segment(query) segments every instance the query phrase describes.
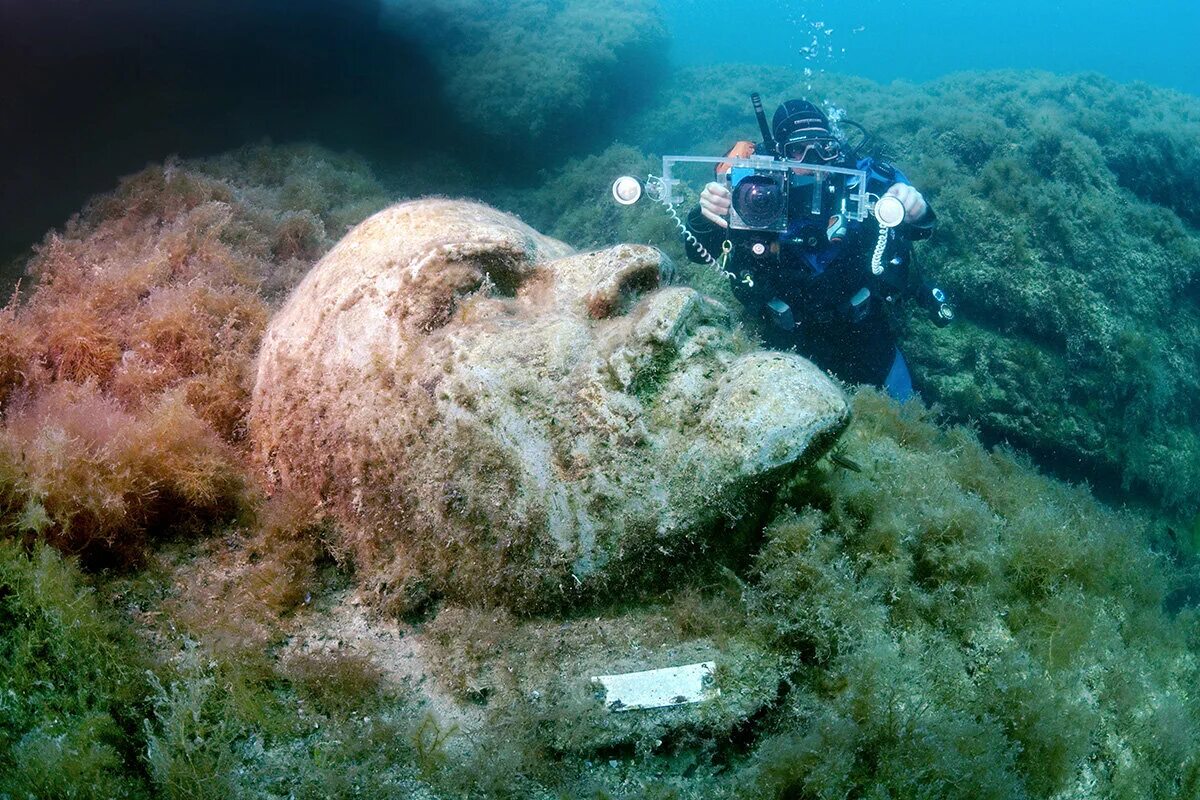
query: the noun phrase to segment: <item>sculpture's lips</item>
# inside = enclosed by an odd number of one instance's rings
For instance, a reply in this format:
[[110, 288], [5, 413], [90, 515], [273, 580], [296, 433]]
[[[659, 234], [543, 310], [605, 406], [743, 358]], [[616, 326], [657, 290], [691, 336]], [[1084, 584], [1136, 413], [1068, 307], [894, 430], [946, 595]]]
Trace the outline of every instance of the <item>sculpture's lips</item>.
[[724, 376], [701, 426], [701, 433], [721, 445], [733, 468], [746, 473], [758, 474], [798, 461], [805, 455], [813, 456], [812, 447], [821, 438], [835, 436], [850, 418], [845, 398], [822, 387], [825, 374], [810, 361], [789, 353], [757, 352], [737, 358]]

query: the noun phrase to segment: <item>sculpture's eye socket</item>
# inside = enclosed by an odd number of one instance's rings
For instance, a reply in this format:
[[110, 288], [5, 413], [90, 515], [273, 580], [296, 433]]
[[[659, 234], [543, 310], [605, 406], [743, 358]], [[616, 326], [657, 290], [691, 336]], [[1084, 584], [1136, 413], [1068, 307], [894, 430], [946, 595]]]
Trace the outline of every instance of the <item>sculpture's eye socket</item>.
[[636, 305], [642, 295], [658, 287], [662, 279], [662, 267], [661, 254], [655, 253], [654, 257], [632, 259], [621, 264], [619, 268], [600, 275], [598, 281], [586, 296], [586, 305], [588, 314], [593, 320], [625, 315]]
[[515, 297], [522, 284], [532, 275], [533, 270], [522, 254], [502, 251], [495, 251], [478, 256], [474, 261], [484, 275], [481, 285], [486, 286], [488, 296]]
[[492, 245], [472, 251], [462, 252], [441, 261], [424, 265], [420, 276], [404, 295], [406, 303], [412, 311], [418, 328], [426, 334], [449, 324], [466, 297], [481, 295], [492, 297], [515, 297], [521, 286], [535, 274], [536, 270], [523, 252]]
[[658, 287], [660, 283], [660, 274], [657, 265], [645, 267], [623, 274], [620, 279], [618, 286], [618, 302], [614, 311], [614, 315], [620, 316], [628, 313], [638, 303], [642, 296]]

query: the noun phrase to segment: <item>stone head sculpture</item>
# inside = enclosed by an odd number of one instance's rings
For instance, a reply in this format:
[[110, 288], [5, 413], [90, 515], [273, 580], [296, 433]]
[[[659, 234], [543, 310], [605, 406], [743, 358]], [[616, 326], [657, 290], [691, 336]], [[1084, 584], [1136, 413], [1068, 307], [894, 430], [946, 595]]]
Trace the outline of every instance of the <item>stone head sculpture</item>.
[[250, 420], [254, 452], [270, 489], [309, 495], [337, 520], [338, 547], [357, 564], [361, 582], [401, 608], [434, 594], [531, 610], [549, 608], [594, 589], [617, 587], [693, 551], [805, 459], [817, 456], [848, 420], [843, 393], [812, 364], [794, 355], [757, 351], [739, 335], [724, 305], [683, 286], [664, 285], [667, 260], [657, 249], [629, 244], [581, 254], [495, 209], [467, 202], [428, 198], [392, 206], [358, 225], [315, 266], [271, 322], [260, 351]]

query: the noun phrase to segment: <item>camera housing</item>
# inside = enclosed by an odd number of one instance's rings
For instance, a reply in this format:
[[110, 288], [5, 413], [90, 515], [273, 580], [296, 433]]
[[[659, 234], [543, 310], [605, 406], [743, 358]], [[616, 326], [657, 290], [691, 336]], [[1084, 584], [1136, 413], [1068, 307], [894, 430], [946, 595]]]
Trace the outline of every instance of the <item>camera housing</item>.
[[841, 215], [845, 220], [862, 221], [871, 211], [871, 202], [867, 190], [867, 176], [864, 170], [816, 164], [764, 155], [737, 156], [728, 155], [723, 157], [685, 156], [664, 156], [660, 198], [669, 204], [677, 201], [673, 191], [683, 182], [677, 175], [686, 171], [688, 185], [700, 185], [713, 178], [704, 176], [703, 167], [711, 177], [715, 168], [716, 180], [725, 182], [731, 193], [730, 229], [770, 233], [786, 232], [790, 221], [803, 218], [824, 224], [834, 215]]
[[859, 219], [865, 215], [865, 172], [812, 164], [800, 161], [769, 158], [754, 166], [731, 166], [723, 173], [731, 194], [730, 229], [781, 232], [789, 230], [790, 220], [802, 221], [806, 218], [823, 223], [835, 216]]

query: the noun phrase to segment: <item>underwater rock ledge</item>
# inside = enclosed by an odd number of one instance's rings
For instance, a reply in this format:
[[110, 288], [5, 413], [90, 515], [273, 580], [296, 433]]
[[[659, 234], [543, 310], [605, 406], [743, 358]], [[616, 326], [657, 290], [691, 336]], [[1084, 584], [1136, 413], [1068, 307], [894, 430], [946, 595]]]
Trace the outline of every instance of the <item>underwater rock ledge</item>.
[[671, 264], [658, 249], [627, 244], [583, 254], [486, 205], [445, 199], [424, 199], [394, 205], [359, 224], [313, 268], [270, 323], [259, 356], [250, 419], [254, 455], [272, 492], [289, 492], [322, 504], [339, 522], [339, 547], [356, 562], [364, 588], [376, 591], [394, 611], [410, 608], [434, 594], [531, 610], [551, 608], [578, 596], [648, 580], [662, 566], [705, 545], [706, 536], [735, 520], [803, 463], [820, 455], [849, 421], [843, 392], [813, 364], [797, 356], [756, 350], [741, 336], [725, 306], [687, 287], [663, 285]]

